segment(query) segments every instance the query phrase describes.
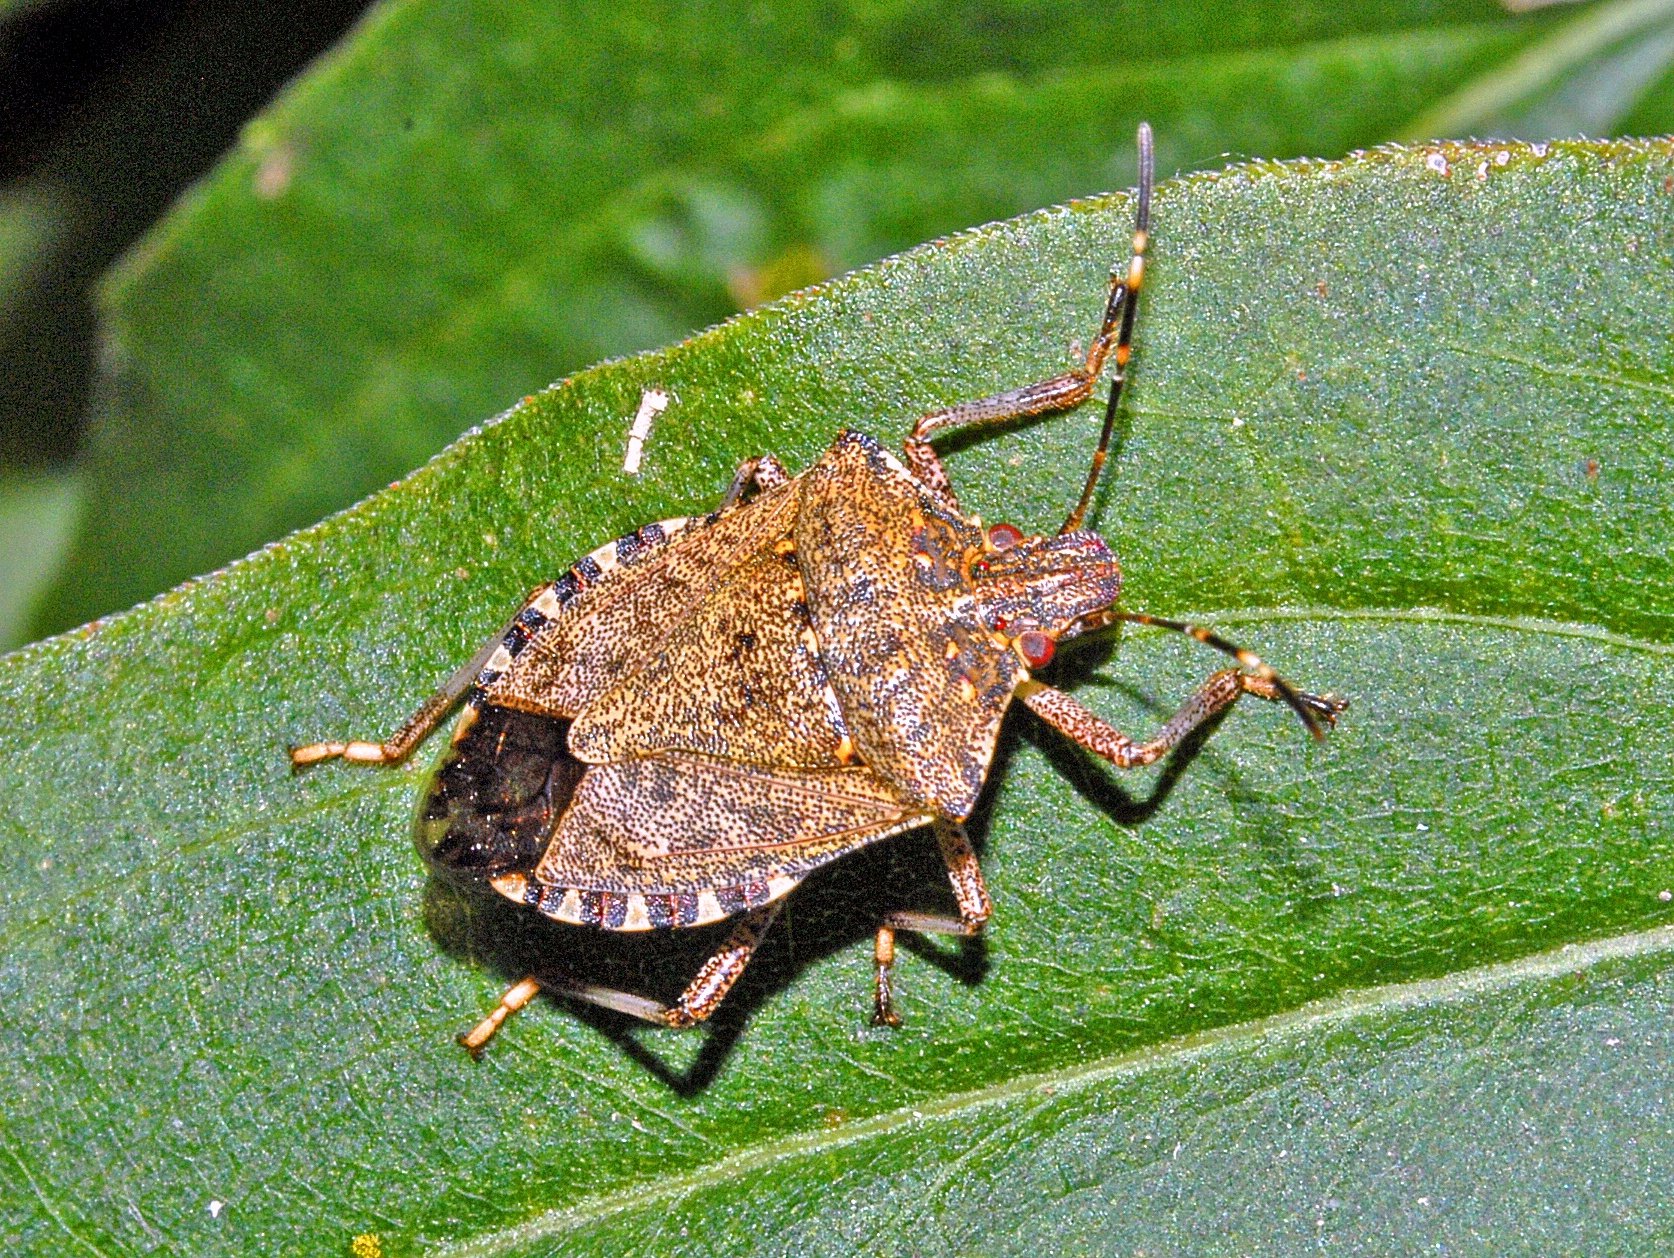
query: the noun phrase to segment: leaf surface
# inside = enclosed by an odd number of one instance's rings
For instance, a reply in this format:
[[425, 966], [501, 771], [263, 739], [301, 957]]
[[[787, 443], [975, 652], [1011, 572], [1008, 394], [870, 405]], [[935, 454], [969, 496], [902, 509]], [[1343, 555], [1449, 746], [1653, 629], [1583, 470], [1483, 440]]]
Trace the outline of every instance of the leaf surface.
[[[126, 615], [9, 656], [0, 668], [8, 765], [0, 1016], [16, 1053], [0, 1097], [0, 1237], [11, 1250], [242, 1252], [671, 1252], [1120, 1250], [1142, 1236], [1161, 1249], [1283, 1250], [1291, 1237], [1379, 1251], [1401, 1238], [1526, 1253], [1655, 1246], [1673, 1136], [1665, 1101], [1674, 781], [1665, 689], [1674, 612], [1666, 539], [1674, 535], [1674, 352], [1665, 315], [1674, 245], [1674, 154], [1667, 143], [1439, 146], [1193, 176], [1161, 187], [1133, 391], [1099, 525], [1125, 559], [1131, 607], [1211, 622], [1304, 684], [1353, 696], [1339, 733], [1315, 747], [1284, 711], [1249, 703], [1187, 764], [1124, 779], [1016, 715], [976, 828], [997, 911], [984, 948], [903, 957], [901, 1032], [868, 1031], [869, 930], [881, 908], [946, 905], [932, 842], [906, 835], [812, 880], [713, 1028], [684, 1038], [537, 1001], [473, 1064], [451, 1041], [536, 959], [659, 996], [675, 992], [715, 938], [613, 939], [551, 925], [427, 880], [406, 836], [422, 770], [287, 769], [287, 743], [387, 732], [502, 620], [527, 587], [638, 523], [712, 505], [741, 457], [768, 450], [800, 468], [846, 423], [892, 439], [923, 409], [1050, 374], [1093, 328], [1107, 265], [1124, 251], [1132, 208], [1122, 196], [1039, 213], [918, 249], [665, 350], [593, 369], [530, 399], [370, 501]], [[1092, 408], [949, 450], [967, 509], [1052, 528], [1077, 491], [1097, 418]], [[1050, 676], [1125, 728], [1143, 733], [1218, 662], [1177, 637], [1136, 631], [1119, 645], [1068, 651]], [[631, 415], [648, 385], [671, 391], [634, 479], [619, 471]]]

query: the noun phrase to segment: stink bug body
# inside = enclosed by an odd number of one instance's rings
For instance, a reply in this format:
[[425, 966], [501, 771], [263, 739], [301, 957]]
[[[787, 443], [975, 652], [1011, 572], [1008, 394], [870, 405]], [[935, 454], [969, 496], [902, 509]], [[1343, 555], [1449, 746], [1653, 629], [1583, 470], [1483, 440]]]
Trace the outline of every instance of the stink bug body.
[[[1002, 719], [1014, 698], [1076, 742], [1122, 768], [1151, 763], [1245, 694], [1289, 704], [1317, 737], [1345, 702], [1298, 692], [1258, 658], [1201, 628], [1116, 609], [1122, 573], [1106, 542], [1081, 526], [1107, 452], [1129, 354], [1147, 239], [1152, 170], [1149, 128], [1140, 129], [1141, 178], [1131, 263], [1113, 273], [1102, 324], [1081, 365], [1058, 377], [921, 417], [897, 460], [869, 437], [846, 430], [811, 468], [792, 479], [770, 455], [744, 462], [715, 512], [648, 525], [595, 551], [531, 595], [509, 625], [385, 742], [320, 742], [291, 751], [298, 767], [333, 757], [384, 764], [402, 761], [459, 701], [465, 705], [449, 754], [424, 797], [419, 846], [435, 867], [484, 878], [502, 895], [560, 921], [624, 932], [689, 927], [737, 917], [731, 936], [672, 1005], [583, 983], [549, 983], [564, 994], [665, 1025], [688, 1026], [709, 1016], [739, 976], [790, 890], [817, 867], [896, 832], [933, 826], [953, 886], [958, 917], [892, 912], [877, 926], [874, 1022], [895, 1024], [890, 988], [896, 929], [974, 935], [992, 909], [964, 823], [982, 794]], [[1116, 362], [1102, 432], [1080, 499], [1057, 535], [1034, 536], [964, 515], [930, 439], [939, 434], [1074, 407], [1089, 399], [1108, 358]], [[1241, 667], [1215, 672], [1150, 741], [1132, 741], [1069, 696], [1033, 678], [1060, 642], [1122, 621], [1172, 628], [1233, 656]], [[541, 986], [530, 977], [463, 1040], [474, 1052]]]

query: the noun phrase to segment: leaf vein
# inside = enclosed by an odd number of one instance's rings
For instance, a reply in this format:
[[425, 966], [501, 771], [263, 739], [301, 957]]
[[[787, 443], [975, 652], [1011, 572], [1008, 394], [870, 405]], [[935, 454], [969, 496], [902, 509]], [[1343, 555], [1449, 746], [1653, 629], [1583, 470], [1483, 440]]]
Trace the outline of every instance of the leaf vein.
[[1436, 978], [1365, 988], [1307, 1004], [1289, 1011], [1046, 1072], [1015, 1077], [996, 1084], [860, 1119], [836, 1131], [819, 1130], [780, 1137], [682, 1173], [661, 1175], [653, 1184], [635, 1184], [538, 1215], [520, 1224], [436, 1251], [452, 1258], [473, 1258], [501, 1253], [650, 1203], [676, 1200], [788, 1159], [822, 1155], [861, 1141], [882, 1138], [912, 1124], [968, 1118], [973, 1112], [1050, 1090], [1057, 1096], [1170, 1064], [1188, 1062], [1278, 1034], [1303, 1035], [1356, 1018], [1430, 1005], [1443, 1005], [1575, 973], [1597, 964], [1674, 951], [1674, 925], [1556, 949]]

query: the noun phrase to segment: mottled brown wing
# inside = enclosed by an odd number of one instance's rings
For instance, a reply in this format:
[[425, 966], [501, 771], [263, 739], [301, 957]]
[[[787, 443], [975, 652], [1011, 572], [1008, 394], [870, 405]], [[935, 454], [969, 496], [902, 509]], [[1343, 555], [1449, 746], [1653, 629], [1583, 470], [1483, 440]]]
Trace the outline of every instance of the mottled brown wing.
[[705, 924], [783, 896], [812, 870], [880, 838], [931, 821], [930, 813], [901, 804], [889, 787], [862, 768], [797, 771], [761, 769], [679, 752], [589, 768], [533, 874], [510, 873], [491, 880], [498, 891], [560, 920], [621, 930]]
[[788, 531], [796, 507], [794, 482], [787, 482], [716, 518], [679, 521], [680, 530], [664, 542], [648, 543], [642, 530], [594, 552], [532, 601], [528, 611], [535, 625], [516, 654], [483, 689], [487, 702], [523, 711], [571, 718], [623, 676], [638, 669], [685, 617], [757, 551]]
[[743, 763], [784, 769], [836, 767], [846, 731], [813, 634], [804, 583], [788, 537], [762, 550], [737, 567], [679, 622], [652, 654], [586, 706], [570, 731], [570, 750], [581, 760], [598, 764], [666, 750], [695, 752]]
[[982, 545], [980, 528], [942, 505], [874, 441], [849, 431], [797, 482], [801, 489], [795, 535], [815, 627], [830, 678], [860, 757], [880, 778], [896, 786], [907, 799], [959, 820], [969, 816], [982, 789], [1002, 717], [1025, 670], [1013, 653], [991, 640], [977, 620], [975, 600], [961, 570], [965, 553]]

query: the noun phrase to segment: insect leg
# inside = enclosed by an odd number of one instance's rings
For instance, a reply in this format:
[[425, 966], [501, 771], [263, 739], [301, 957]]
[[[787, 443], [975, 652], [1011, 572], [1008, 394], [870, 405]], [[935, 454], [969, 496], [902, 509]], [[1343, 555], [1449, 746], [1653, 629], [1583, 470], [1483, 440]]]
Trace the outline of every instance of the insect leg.
[[1161, 628], [1180, 633], [1235, 658], [1250, 674], [1245, 678], [1244, 691], [1271, 700], [1285, 702], [1293, 709], [1316, 740], [1324, 737], [1325, 726], [1334, 725], [1337, 716], [1349, 706], [1349, 700], [1331, 695], [1315, 695], [1299, 691], [1253, 653], [1200, 626], [1137, 612], [1121, 611], [1111, 608], [1084, 617], [1074, 626], [1073, 637], [1121, 622], [1134, 623]]
[[747, 490], [753, 487], [757, 492], [772, 488], [789, 480], [789, 474], [775, 456], [769, 454], [755, 456], [744, 461], [740, 464], [718, 510], [723, 512], [728, 510], [739, 502]]
[[440, 723], [471, 687], [505, 635], [504, 629], [492, 637], [475, 656], [449, 678], [437, 692], [429, 697], [397, 730], [381, 743], [366, 741], [325, 741], [293, 747], [289, 752], [293, 768], [301, 768], [327, 759], [338, 758], [362, 763], [397, 764], [406, 758]]
[[541, 989], [541, 983], [533, 976], [527, 976], [511, 987], [503, 994], [497, 1007], [469, 1032], [459, 1037], [459, 1042], [474, 1057], [479, 1057], [482, 1049], [508, 1017], [517, 1012], [530, 1002]]
[[527, 608], [552, 587], [544, 584], [531, 593], [514, 616], [493, 635], [472, 658], [445, 681], [397, 730], [381, 743], [368, 741], [325, 741], [293, 747], [289, 752], [293, 770], [329, 759], [340, 758], [354, 762], [392, 765], [400, 763], [429, 736], [472, 687], [491, 658]]
[[778, 904], [750, 913], [739, 921], [720, 950], [713, 954], [672, 1006], [618, 989], [561, 978], [543, 982], [532, 975], [520, 980], [507, 990], [496, 1007], [469, 1032], [459, 1036], [459, 1042], [476, 1057], [506, 1019], [526, 1006], [543, 987], [554, 994], [602, 1007], [659, 1025], [684, 1029], [708, 1018], [721, 1003], [744, 970], [783, 905]]
[[[1282, 702], [1288, 697], [1269, 679], [1228, 668], [1212, 674], [1151, 739], [1140, 743], [1121, 733], [1069, 695], [1032, 679], [1020, 684], [1015, 694], [1036, 714], [1067, 737], [1122, 769], [1149, 765], [1181, 743], [1194, 730], [1227, 709], [1246, 693], [1271, 701]], [[1331, 720], [1341, 708], [1341, 701], [1305, 697], [1322, 705], [1320, 715]]]
[[665, 1010], [662, 1019], [667, 1025], [678, 1028], [689, 1027], [708, 1018], [719, 1005], [742, 974], [758, 946], [782, 908], [782, 902], [747, 914], [739, 921], [721, 948], [705, 964], [672, 1006]]
[[554, 978], [544, 982], [531, 974], [513, 984], [501, 998], [499, 1005], [470, 1031], [460, 1036], [459, 1041], [474, 1057], [479, 1056], [483, 1048], [509, 1016], [522, 1009], [544, 988], [552, 993], [636, 1017], [661, 1025], [669, 1025], [669, 1007], [651, 999], [608, 987], [564, 979]]
[[920, 419], [904, 442], [905, 461], [920, 479], [952, 503], [957, 503], [944, 467], [929, 441], [933, 436], [963, 428], [993, 426], [1029, 416], [1074, 408], [1088, 399], [1113, 348], [1116, 366], [1101, 436], [1081, 499], [1061, 531], [1068, 532], [1079, 527], [1106, 458], [1131, 348], [1137, 296], [1142, 285], [1149, 232], [1149, 209], [1154, 175], [1150, 126], [1142, 124], [1139, 132], [1140, 178], [1131, 256], [1126, 266], [1113, 268], [1103, 320], [1081, 365], [1053, 378], [927, 414]]
[[876, 932], [874, 950], [874, 1009], [871, 1019], [871, 1025], [896, 1027], [901, 1025], [901, 1019], [893, 1007], [893, 969], [895, 958], [895, 928], [890, 925], [879, 925]]
[[936, 836], [947, 868], [959, 910], [958, 918], [907, 911], [890, 912], [878, 928], [875, 943], [874, 969], [875, 997], [872, 1025], [899, 1026], [901, 1020], [893, 1008], [894, 931], [898, 930], [974, 937], [992, 914], [992, 905], [975, 852], [962, 824], [940, 818], [934, 823]]

